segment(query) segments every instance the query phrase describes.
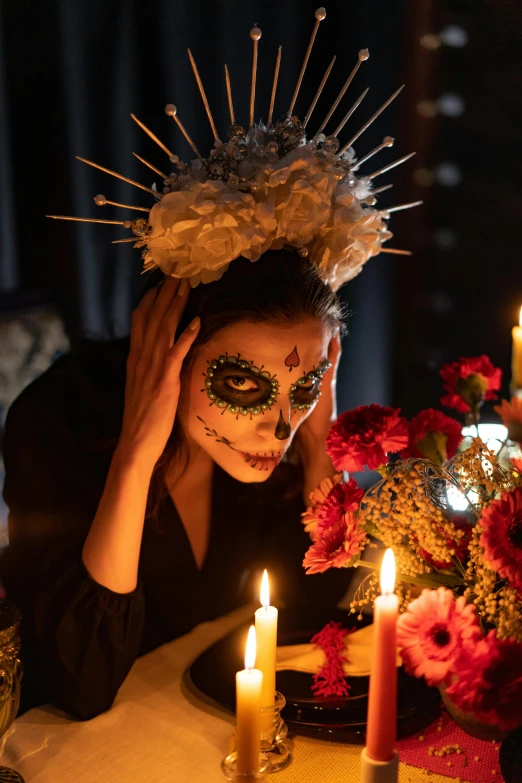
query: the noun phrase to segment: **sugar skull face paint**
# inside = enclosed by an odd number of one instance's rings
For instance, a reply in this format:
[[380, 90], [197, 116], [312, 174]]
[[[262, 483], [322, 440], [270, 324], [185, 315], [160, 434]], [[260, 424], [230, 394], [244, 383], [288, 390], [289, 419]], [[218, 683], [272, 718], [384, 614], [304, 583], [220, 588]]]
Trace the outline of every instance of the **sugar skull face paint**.
[[300, 363], [299, 355], [297, 350], [297, 346], [295, 346], [291, 353], [286, 357], [285, 362], [285, 366], [288, 367], [290, 372], [292, 371], [294, 367], [298, 367]]
[[279, 391], [279, 381], [262, 367], [255, 366], [253, 362], [242, 359], [240, 355], [230, 355], [226, 354], [210, 361], [206, 373], [205, 382], [206, 392], [211, 404], [215, 404], [223, 412], [228, 411], [236, 416], [257, 416], [270, 409], [274, 403]]
[[[314, 320], [307, 320], [285, 327], [262, 323], [241, 322], [222, 330], [206, 344], [198, 348], [190, 365], [183, 374], [177, 415], [191, 450], [202, 449], [223, 469], [239, 481], [256, 482], [265, 481], [284, 456], [302, 422], [310, 415], [319, 395], [321, 369], [326, 359], [331, 334], [329, 328]], [[315, 373], [313, 379], [305, 376], [305, 383], [297, 383], [301, 378], [292, 378], [286, 361], [289, 345], [299, 346], [300, 365]]]
[[279, 440], [284, 440], [288, 439], [291, 435], [292, 430], [290, 422], [285, 421], [282, 410], [281, 409], [275, 431], [275, 437]]
[[317, 401], [321, 393], [320, 389], [322, 378], [326, 371], [332, 366], [330, 360], [325, 360], [319, 366], [297, 380], [295, 384], [290, 387], [290, 401], [292, 410], [309, 410]]

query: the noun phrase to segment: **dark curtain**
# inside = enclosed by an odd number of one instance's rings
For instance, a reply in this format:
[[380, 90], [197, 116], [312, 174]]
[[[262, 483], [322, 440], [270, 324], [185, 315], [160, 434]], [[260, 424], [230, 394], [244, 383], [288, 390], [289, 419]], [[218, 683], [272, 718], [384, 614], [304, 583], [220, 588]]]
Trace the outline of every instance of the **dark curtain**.
[[[284, 45], [275, 114], [283, 114], [287, 110], [313, 24], [316, 1], [166, 0], [5, 0], [1, 3], [0, 52], [0, 110], [1, 286], [4, 298], [21, 291], [44, 291], [61, 306], [70, 335], [103, 338], [128, 332], [130, 311], [140, 286], [141, 259], [131, 245], [110, 243], [129, 234], [117, 226], [63, 223], [46, 219], [45, 213], [112, 219], [138, 216], [109, 206], [98, 208], [92, 198], [99, 192], [120, 203], [150, 206], [148, 194], [76, 161], [77, 154], [150, 186], [156, 176], [132, 156], [135, 151], [162, 170], [173, 169], [166, 156], [129, 118], [132, 111], [185, 160], [191, 159], [190, 149], [163, 108], [169, 101], [178, 105], [179, 115], [200, 149], [209, 151], [212, 137], [185, 50], [190, 47], [197, 62], [220, 134], [223, 138], [229, 126], [223, 68], [225, 60], [230, 68], [236, 115], [243, 122], [247, 121], [252, 43], [248, 32], [255, 23], [261, 27], [256, 117], [266, 117], [277, 47]], [[327, 19], [322, 23], [295, 110], [303, 118], [333, 53], [338, 60], [309, 127], [314, 132], [356, 62], [357, 50], [366, 46], [371, 52], [332, 121], [333, 128], [367, 85], [369, 94], [340, 137], [353, 133], [399, 85], [402, 2], [352, 0], [327, 4]], [[370, 262], [362, 275], [346, 287], [344, 296], [353, 314], [341, 373], [340, 390], [343, 408], [366, 401], [386, 402], [389, 396], [393, 287], [395, 257]], [[394, 135], [396, 111], [393, 105], [364, 135], [356, 147], [361, 156], [377, 145], [385, 134]], [[386, 194], [383, 205], [400, 201], [400, 184], [411, 172], [399, 170], [392, 197]], [[395, 157], [410, 151], [398, 140]], [[407, 235], [395, 242], [407, 248]], [[408, 102], [407, 90], [400, 98]]]

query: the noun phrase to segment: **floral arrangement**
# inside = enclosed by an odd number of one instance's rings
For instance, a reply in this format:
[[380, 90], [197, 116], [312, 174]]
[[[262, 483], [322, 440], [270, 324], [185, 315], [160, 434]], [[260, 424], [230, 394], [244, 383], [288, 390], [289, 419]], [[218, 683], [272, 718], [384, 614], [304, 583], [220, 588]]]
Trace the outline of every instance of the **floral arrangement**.
[[[398, 641], [407, 671], [441, 687], [460, 710], [473, 712], [477, 718], [507, 731], [522, 722], [522, 459], [514, 455], [522, 441], [522, 398], [502, 401], [495, 409], [507, 428], [507, 438], [494, 452], [477, 436], [464, 439], [459, 421], [433, 409], [424, 410], [408, 422], [397, 409], [375, 405], [363, 406], [340, 415], [328, 434], [326, 448], [338, 473], [324, 480], [310, 495], [311, 504], [301, 519], [312, 541], [303, 564], [309, 574], [320, 573], [334, 567], [362, 566], [372, 570], [359, 587], [350, 606], [354, 614], [378, 595], [378, 576], [375, 564], [363, 559], [364, 547], [377, 547], [376, 538], [395, 552], [401, 613], [398, 625]], [[446, 393], [440, 402], [466, 415], [466, 423], [478, 425], [482, 403], [495, 398], [501, 384], [501, 371], [483, 356], [447, 364], [440, 372]], [[377, 470], [383, 478], [366, 492], [344, 474], [367, 468]], [[466, 510], [457, 513], [449, 501], [457, 494]]]

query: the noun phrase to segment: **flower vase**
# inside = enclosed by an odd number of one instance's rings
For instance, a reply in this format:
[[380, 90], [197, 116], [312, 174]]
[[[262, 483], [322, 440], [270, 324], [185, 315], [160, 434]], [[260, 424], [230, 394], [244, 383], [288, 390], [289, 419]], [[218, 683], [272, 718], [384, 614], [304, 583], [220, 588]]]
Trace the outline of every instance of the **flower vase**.
[[501, 741], [507, 736], [509, 732], [501, 730], [496, 724], [486, 723], [480, 720], [472, 713], [464, 712], [458, 708], [447, 694], [444, 684], [439, 689], [444, 704], [448, 712], [456, 725], [469, 735], [482, 740], [491, 741]]

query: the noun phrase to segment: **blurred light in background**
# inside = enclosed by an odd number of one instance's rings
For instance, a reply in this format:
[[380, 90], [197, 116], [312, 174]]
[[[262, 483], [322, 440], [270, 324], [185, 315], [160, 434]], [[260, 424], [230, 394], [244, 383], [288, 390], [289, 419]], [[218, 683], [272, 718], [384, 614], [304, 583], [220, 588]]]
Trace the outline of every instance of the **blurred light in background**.
[[463, 115], [465, 111], [465, 103], [462, 97], [455, 93], [451, 92], [444, 92], [439, 97], [436, 103], [439, 113], [448, 117], [457, 117]]
[[439, 34], [432, 33], [428, 33], [420, 37], [420, 43], [423, 48], [433, 51], [438, 49], [442, 45], [454, 48], [462, 48], [466, 46], [469, 40], [468, 35], [465, 29], [458, 25], [451, 24], [444, 27]]
[[461, 169], [453, 162], [449, 161], [444, 161], [435, 166], [435, 178], [437, 183], [446, 187], [454, 187], [460, 184], [462, 177]]
[[462, 48], [467, 45], [469, 38], [465, 29], [458, 25], [454, 24], [451, 24], [444, 27], [439, 34], [439, 38], [441, 43], [447, 46], [455, 48]]

